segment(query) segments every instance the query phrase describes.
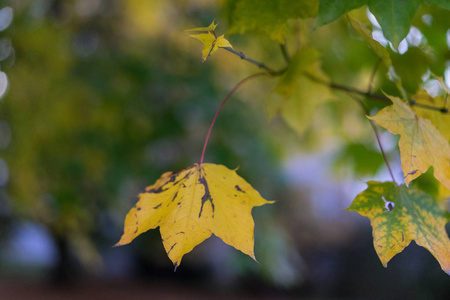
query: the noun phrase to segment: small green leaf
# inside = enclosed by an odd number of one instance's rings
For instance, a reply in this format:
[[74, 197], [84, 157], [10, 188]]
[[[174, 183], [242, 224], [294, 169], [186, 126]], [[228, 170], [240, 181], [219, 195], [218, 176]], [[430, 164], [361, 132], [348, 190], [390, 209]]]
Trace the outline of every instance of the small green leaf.
[[385, 36], [390, 41], [391, 41], [395, 48], [397, 48], [402, 39], [405, 38], [409, 31], [413, 17], [422, 2], [421, 0], [369, 0], [369, 9], [375, 16], [380, 25]]
[[378, 182], [370, 181], [367, 188], [355, 198], [348, 210], [357, 212], [370, 219], [373, 230], [374, 247], [382, 264], [386, 267], [391, 258], [402, 251], [413, 239], [418, 245], [427, 249], [437, 260], [445, 272], [450, 275], [450, 241], [445, 229], [448, 213], [440, 208], [436, 200], [429, 195], [413, 187], [408, 188], [404, 185], [399, 186], [392, 182]]
[[367, 4], [367, 0], [321, 0], [319, 5], [319, 9], [317, 21], [317, 26], [321, 26], [327, 24], [336, 20], [342, 15], [352, 10], [360, 7]]

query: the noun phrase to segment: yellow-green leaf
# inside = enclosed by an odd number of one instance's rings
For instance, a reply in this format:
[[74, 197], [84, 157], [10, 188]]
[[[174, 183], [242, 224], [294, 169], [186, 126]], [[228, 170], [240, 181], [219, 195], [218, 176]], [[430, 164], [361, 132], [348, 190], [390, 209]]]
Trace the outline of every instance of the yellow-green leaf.
[[300, 134], [304, 133], [311, 123], [314, 117], [316, 109], [326, 101], [332, 99], [333, 96], [329, 87], [326, 83], [329, 81], [328, 77], [323, 73], [320, 67], [319, 53], [315, 50], [311, 48], [304, 48], [294, 55], [286, 72], [281, 78], [268, 100], [267, 106], [267, 110], [269, 117], [280, 114], [289, 126]]
[[177, 173], [168, 172], [163, 174], [155, 184], [146, 188], [146, 192], [139, 195], [139, 201], [129, 212], [125, 220], [124, 233], [117, 245], [124, 245], [129, 243], [140, 234], [148, 230], [159, 227], [164, 247], [170, 259], [174, 263], [175, 267], [179, 266], [183, 256], [188, 253], [196, 246], [214, 234], [230, 245], [255, 259], [254, 252], [254, 223], [251, 213], [252, 207], [274, 202], [263, 199], [257, 191], [234, 171], [220, 165], [210, 164], [194, 165]]
[[391, 258], [402, 251], [413, 239], [418, 245], [427, 249], [438, 261], [444, 271], [450, 275], [450, 241], [445, 229], [447, 221], [447, 213], [440, 208], [436, 200], [429, 195], [415, 188], [408, 188], [404, 185], [399, 186], [391, 181], [382, 183], [372, 181], [368, 183], [368, 188], [355, 198], [348, 210], [357, 212], [370, 219], [373, 230], [374, 247], [382, 264], [386, 267]]
[[374, 40], [372, 36], [372, 32], [362, 24], [349, 16], [348, 17], [349, 22], [352, 27], [363, 39], [372, 49], [378, 56], [382, 61], [384, 65], [388, 68], [392, 65], [392, 61], [390, 57], [389, 53], [386, 48], [381, 45], [378, 41]]
[[413, 180], [427, 171], [431, 165], [434, 169], [434, 177], [448, 188], [450, 188], [450, 146], [448, 141], [443, 137], [430, 120], [417, 116], [410, 106], [398, 98], [389, 96], [394, 105], [386, 107], [375, 116], [369, 118], [392, 133], [400, 135], [399, 144], [402, 168], [407, 186]]
[[220, 47], [223, 48], [228, 47], [232, 48], [232, 46], [229, 42], [229, 41], [224, 38], [224, 34], [216, 38], [212, 33], [208, 32], [209, 33], [206, 33], [191, 35], [190, 36], [197, 39], [203, 43], [202, 56], [202, 61], [204, 61]]
[[184, 30], [188, 32], [195, 31], [214, 31], [217, 26], [214, 21], [207, 27], [199, 27], [192, 29]]

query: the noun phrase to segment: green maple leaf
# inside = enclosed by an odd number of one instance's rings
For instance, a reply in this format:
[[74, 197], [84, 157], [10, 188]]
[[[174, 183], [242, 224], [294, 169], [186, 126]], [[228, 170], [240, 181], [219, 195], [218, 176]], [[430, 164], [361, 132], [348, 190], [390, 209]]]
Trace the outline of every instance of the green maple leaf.
[[342, 15], [352, 10], [360, 7], [367, 4], [367, 0], [321, 0], [320, 2], [318, 15], [317, 20], [317, 26], [321, 26], [327, 24], [336, 20]]
[[[369, 9], [375, 16], [381, 27], [385, 37], [397, 48], [402, 39], [405, 38], [409, 31], [414, 15], [419, 8], [423, 0], [321, 0], [319, 8], [318, 19], [318, 26], [324, 25], [337, 19], [342, 15], [352, 10], [360, 7], [364, 5], [368, 5]], [[430, 1], [444, 8], [450, 6], [444, 0], [432, 0]]]
[[437, 260], [445, 272], [450, 275], [450, 241], [445, 229], [445, 225], [449, 219], [449, 213], [441, 209], [437, 201], [429, 195], [413, 187], [408, 188], [404, 185], [399, 186], [392, 182], [380, 182], [370, 181], [367, 188], [355, 198], [348, 210], [357, 212], [370, 219], [373, 230], [373, 237], [374, 247], [382, 264], [386, 267], [391, 258], [402, 251], [413, 239], [418, 245], [427, 249]]

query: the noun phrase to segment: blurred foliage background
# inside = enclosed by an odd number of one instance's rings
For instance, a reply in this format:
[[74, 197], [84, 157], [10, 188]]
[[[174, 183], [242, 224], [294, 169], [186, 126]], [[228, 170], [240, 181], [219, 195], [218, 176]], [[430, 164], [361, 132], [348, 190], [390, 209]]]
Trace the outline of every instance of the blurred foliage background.
[[[448, 285], [444, 288], [446, 278], [431, 255], [418, 247], [410, 246], [384, 270], [372, 249], [370, 225], [367, 220], [343, 210], [364, 187], [367, 179], [388, 179], [368, 121], [353, 100], [339, 94], [314, 112], [314, 122], [303, 135], [298, 135], [277, 118], [266, 118], [266, 100], [275, 83], [265, 77], [247, 84], [227, 103], [214, 129], [205, 160], [235, 168], [267, 199], [277, 199], [276, 205], [255, 209], [257, 264], [214, 237], [185, 257], [183, 264], [175, 274], [162, 246], [158, 230], [148, 232], [128, 246], [113, 248], [123, 231], [124, 216], [137, 200], [137, 195], [166, 171], [176, 171], [198, 162], [207, 130], [217, 108], [229, 90], [244, 77], [256, 72], [256, 67], [221, 49], [202, 64], [200, 44], [186, 35], [184, 29], [207, 25], [216, 19], [220, 35], [227, 30], [231, 5], [222, 1], [190, 0], [114, 1], [94, 0], [2, 0], [0, 9], [0, 281], [70, 282], [86, 278], [132, 282], [144, 278], [149, 285], [163, 280], [170, 286], [188, 284], [191, 289], [266, 295], [319, 295], [326, 296], [403, 295], [440, 296], [450, 293]], [[287, 52], [306, 40], [322, 52], [322, 69], [336, 83], [365, 88], [378, 58], [348, 26], [344, 19], [317, 29], [309, 22], [290, 24], [292, 33], [287, 40]], [[413, 23], [421, 33], [418, 39], [406, 42], [406, 51], [392, 55], [408, 91], [413, 93], [420, 87], [437, 88], [428, 71], [443, 77], [450, 60], [449, 12], [424, 6]], [[285, 65], [279, 46], [264, 35], [232, 35], [228, 38], [235, 48], [276, 69], [282, 69]], [[384, 134], [383, 140], [397, 175], [401, 174], [394, 137]], [[387, 70], [381, 66], [374, 83], [377, 88], [396, 95], [395, 84], [386, 79]], [[384, 103], [368, 102], [372, 110], [380, 108]], [[366, 9], [357, 12], [367, 20]], [[420, 184], [433, 190], [424, 178]]]

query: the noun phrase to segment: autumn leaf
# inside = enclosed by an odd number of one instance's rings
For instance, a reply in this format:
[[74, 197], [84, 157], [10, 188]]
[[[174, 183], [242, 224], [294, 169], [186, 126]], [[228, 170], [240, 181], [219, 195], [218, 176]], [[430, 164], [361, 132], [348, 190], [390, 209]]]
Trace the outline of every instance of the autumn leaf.
[[163, 174], [154, 184], [146, 188], [146, 192], [140, 194], [138, 203], [130, 210], [125, 219], [124, 232], [117, 246], [127, 244], [142, 233], [159, 226], [164, 247], [175, 268], [179, 266], [183, 256], [188, 253], [196, 246], [214, 234], [230, 245], [255, 259], [254, 252], [254, 224], [251, 214], [252, 207], [274, 202], [263, 199], [257, 191], [234, 171], [221, 165], [209, 164], [195, 165], [176, 173], [168, 172]]
[[426, 248], [438, 261], [444, 271], [450, 275], [450, 241], [445, 229], [445, 225], [448, 221], [448, 213], [440, 208], [436, 200], [429, 195], [413, 187], [408, 188], [404, 185], [399, 186], [392, 182], [381, 182], [369, 181], [367, 189], [358, 195], [347, 210], [354, 211], [370, 219], [373, 230], [374, 247], [382, 264], [386, 267], [391, 258], [400, 252], [414, 240], [418, 245]]
[[232, 46], [227, 39], [224, 38], [224, 35], [217, 37], [214, 31], [217, 26], [214, 21], [207, 27], [200, 27], [192, 29], [186, 30], [184, 31], [189, 32], [194, 31], [196, 32], [201, 31], [205, 31], [208, 33], [194, 34], [189, 36], [195, 38], [203, 43], [202, 58], [202, 62], [203, 62], [220, 47], [223, 48], [227, 47], [232, 48]]
[[206, 33], [191, 35], [190, 36], [199, 40], [203, 43], [202, 58], [202, 62], [203, 62], [220, 47], [223, 48], [227, 47], [232, 48], [232, 46], [229, 42], [229, 41], [224, 38], [224, 34], [216, 38], [212, 33], [208, 32], [209, 33]]
[[434, 177], [440, 181], [445, 186], [450, 189], [450, 146], [448, 142], [435, 127], [430, 120], [417, 116], [410, 106], [398, 98], [389, 96], [393, 104], [380, 111], [375, 117], [367, 117], [375, 122], [379, 125], [387, 129], [392, 133], [400, 135], [399, 144], [402, 169], [404, 174], [406, 185], [416, 178], [427, 171], [431, 165], [434, 169]]
[[413, 109], [417, 114], [419, 116], [423, 118], [430, 119], [432, 123], [447, 140], [450, 141], [450, 114], [439, 111], [421, 107], [419, 105], [426, 105], [434, 107], [437, 109], [440, 109], [449, 107], [449, 100], [441, 96], [432, 97], [428, 94], [426, 90], [419, 90], [413, 97], [413, 99], [418, 105], [413, 107]]

